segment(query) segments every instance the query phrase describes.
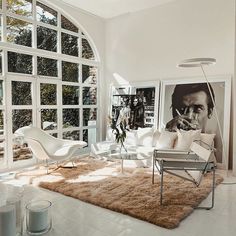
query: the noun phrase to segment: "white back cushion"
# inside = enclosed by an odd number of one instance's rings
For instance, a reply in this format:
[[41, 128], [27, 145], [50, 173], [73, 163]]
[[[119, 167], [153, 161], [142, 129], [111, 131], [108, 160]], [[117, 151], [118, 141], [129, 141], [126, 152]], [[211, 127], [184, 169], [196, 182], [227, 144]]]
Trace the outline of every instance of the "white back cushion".
[[153, 137], [154, 129], [152, 128], [138, 128], [137, 133], [137, 145], [145, 146], [150, 147], [152, 147], [153, 143]]
[[106, 141], [108, 141], [115, 142], [115, 137], [114, 133], [113, 133], [111, 128], [108, 128], [107, 130], [106, 137]]
[[137, 144], [137, 130], [129, 130], [131, 131], [126, 131], [126, 138], [124, 143], [125, 145], [136, 146]]
[[157, 144], [157, 142], [161, 134], [161, 132], [157, 130], [154, 130], [153, 136], [153, 140], [152, 145], [154, 148]]
[[176, 132], [172, 132], [166, 131], [163, 130], [160, 135], [156, 143], [156, 148], [161, 149], [172, 149], [174, 145], [175, 141], [177, 137], [177, 133]]
[[200, 140], [209, 145], [209, 146], [213, 146], [214, 142], [215, 134], [213, 134], [201, 133], [200, 136]]
[[175, 149], [180, 150], [184, 150], [189, 151], [190, 149], [190, 147], [193, 141], [198, 140], [200, 140], [200, 136], [201, 130], [191, 130], [187, 131], [183, 130], [177, 130], [177, 135], [178, 137], [177, 142], [174, 148]]

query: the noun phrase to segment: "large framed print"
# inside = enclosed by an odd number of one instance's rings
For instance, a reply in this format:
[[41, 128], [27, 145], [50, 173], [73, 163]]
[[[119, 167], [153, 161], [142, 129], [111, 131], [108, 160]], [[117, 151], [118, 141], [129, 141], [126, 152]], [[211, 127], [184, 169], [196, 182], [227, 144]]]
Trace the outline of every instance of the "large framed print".
[[153, 127], [157, 128], [158, 122], [159, 86], [159, 81], [149, 81], [145, 82], [134, 82], [127, 85], [111, 86], [111, 102], [110, 109], [109, 113], [112, 119], [118, 121], [120, 116], [127, 118], [127, 128], [133, 130], [140, 128], [149, 127]]
[[[188, 130], [201, 129], [201, 133], [214, 134], [214, 146], [216, 149], [215, 153], [217, 165], [225, 169], [228, 168], [229, 133], [230, 123], [230, 112], [231, 76], [219, 76], [215, 77], [208, 77], [210, 84], [207, 85], [206, 80], [201, 77], [187, 78], [183, 79], [165, 80], [161, 81], [161, 101], [159, 123], [159, 129], [164, 129], [171, 131], [178, 129]], [[220, 134], [216, 112], [217, 112], [223, 138], [223, 146]], [[215, 107], [211, 97], [211, 93], [215, 102]]]

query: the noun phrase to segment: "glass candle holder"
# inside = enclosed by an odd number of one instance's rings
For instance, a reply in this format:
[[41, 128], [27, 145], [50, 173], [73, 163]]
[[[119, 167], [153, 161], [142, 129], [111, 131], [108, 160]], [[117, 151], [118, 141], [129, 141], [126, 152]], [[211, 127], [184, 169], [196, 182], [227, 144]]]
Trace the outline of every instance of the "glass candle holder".
[[16, 213], [15, 206], [13, 205], [6, 205], [0, 207], [0, 235], [3, 236], [16, 236]]
[[50, 201], [46, 200], [40, 200], [36, 201], [33, 201], [27, 204], [26, 207], [26, 230], [29, 235], [41, 235], [46, 233], [51, 230], [52, 225], [51, 208], [52, 204]]
[[21, 200], [22, 196], [20, 195], [14, 195], [16, 196], [12, 196], [7, 199], [6, 204], [9, 205], [13, 205], [15, 209], [16, 225], [16, 235], [18, 236], [22, 235], [23, 223], [22, 206], [22, 198]]

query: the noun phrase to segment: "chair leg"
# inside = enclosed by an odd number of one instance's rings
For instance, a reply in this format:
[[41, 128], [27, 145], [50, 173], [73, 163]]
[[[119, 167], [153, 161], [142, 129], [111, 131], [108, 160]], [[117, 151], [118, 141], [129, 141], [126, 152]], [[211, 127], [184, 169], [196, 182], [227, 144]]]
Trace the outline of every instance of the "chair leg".
[[49, 168], [48, 161], [49, 160], [45, 159], [46, 163], [47, 172], [47, 176], [49, 173]]
[[160, 205], [163, 205], [162, 201], [163, 203], [163, 179], [164, 175], [163, 177], [164, 173], [162, 169], [161, 172], [161, 177], [160, 190]]
[[155, 167], [155, 163], [154, 163], [156, 159], [155, 158], [153, 154], [153, 164], [152, 168], [153, 166], [152, 173], [152, 184], [154, 184], [154, 175]]
[[199, 207], [194, 208], [196, 209], [202, 209], [209, 210], [213, 208], [214, 206], [215, 189], [215, 168], [211, 171], [213, 172], [212, 175], [212, 191], [211, 196], [212, 194], [211, 199], [211, 205], [207, 207], [203, 207], [205, 206], [202, 207], [201, 206]]
[[73, 160], [71, 160], [73, 168], [75, 167], [75, 164]]

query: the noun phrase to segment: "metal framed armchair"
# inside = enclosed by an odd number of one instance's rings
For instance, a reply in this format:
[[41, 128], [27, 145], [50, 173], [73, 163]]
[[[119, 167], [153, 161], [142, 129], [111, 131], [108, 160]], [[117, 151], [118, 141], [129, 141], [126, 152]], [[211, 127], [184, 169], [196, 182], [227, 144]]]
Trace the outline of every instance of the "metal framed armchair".
[[160, 187], [160, 204], [163, 205], [163, 185], [164, 173], [171, 174], [189, 181], [193, 183], [197, 188], [200, 184], [203, 176], [206, 172], [212, 172], [212, 192], [211, 205], [206, 207], [196, 207], [203, 209], [210, 209], [214, 207], [214, 200], [215, 178], [215, 163], [214, 148], [201, 141], [194, 141], [191, 146], [190, 151], [166, 150], [161, 150], [155, 149], [153, 155], [153, 162], [152, 183], [154, 183], [154, 178], [155, 166], [160, 174], [160, 180], [161, 178]]

